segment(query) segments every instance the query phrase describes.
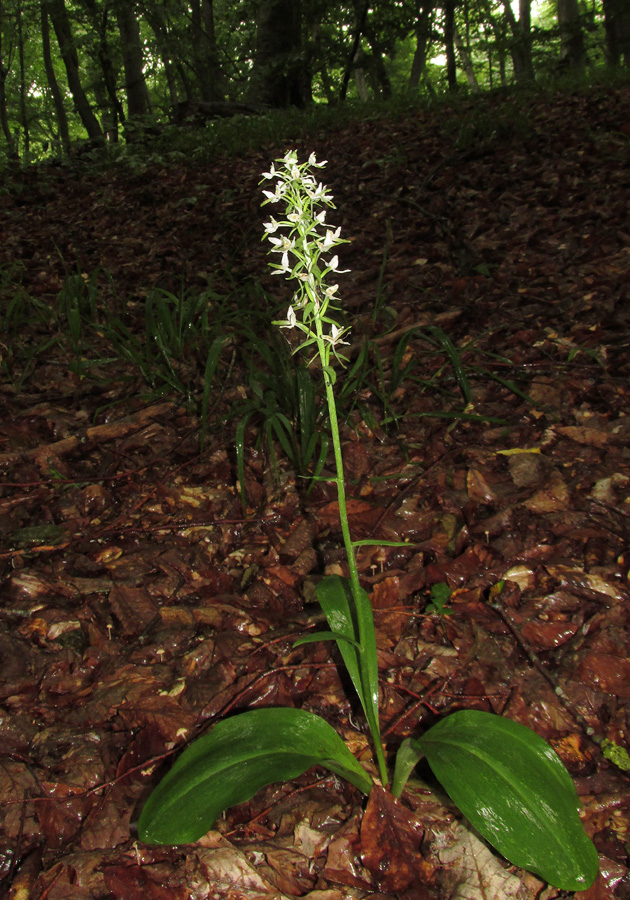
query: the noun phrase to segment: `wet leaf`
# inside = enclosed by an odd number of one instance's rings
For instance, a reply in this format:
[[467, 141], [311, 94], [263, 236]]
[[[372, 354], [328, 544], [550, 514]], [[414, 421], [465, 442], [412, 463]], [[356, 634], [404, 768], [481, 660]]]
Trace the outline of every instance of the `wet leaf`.
[[259, 789], [271, 783], [291, 780], [315, 765], [323, 766], [349, 781], [366, 794], [371, 790], [371, 780], [332, 727], [319, 717], [300, 709], [281, 708], [252, 710], [218, 722], [210, 732], [192, 743], [153, 792], [143, 808], [138, 825], [140, 839], [149, 844], [180, 844], [195, 841], [208, 831], [225, 810], [252, 798]]
[[506, 718], [474, 710], [464, 710], [444, 718], [419, 739], [405, 742], [405, 768], [415, 758], [426, 757], [434, 773], [453, 800], [482, 835], [511, 862], [534, 872], [553, 885], [565, 890], [584, 890], [592, 884], [598, 873], [598, 854], [585, 832], [578, 813], [579, 801], [574, 785], [564, 766], [550, 746], [531, 730]]

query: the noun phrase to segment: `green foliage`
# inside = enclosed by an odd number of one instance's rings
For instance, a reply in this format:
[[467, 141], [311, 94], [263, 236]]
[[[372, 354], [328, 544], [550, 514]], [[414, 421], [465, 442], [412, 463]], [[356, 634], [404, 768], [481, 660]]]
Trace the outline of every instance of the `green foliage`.
[[[289, 58], [278, 61], [276, 70], [288, 77], [293, 68], [314, 104], [305, 110], [233, 107], [249, 99], [258, 56], [273, 56], [275, 48], [262, 46], [257, 22], [260, 2], [245, 0], [239, 3], [213, 2], [203, 45], [191, 6], [176, 0], [134, 6], [143, 68], [136, 79], [128, 79], [124, 70], [131, 36], [122, 37], [117, 15], [101, 0], [64, 2], [70, 33], [66, 39], [52, 21], [59, 8], [53, 4], [4, 3], [0, 20], [0, 43], [6, 102], [6, 125], [0, 136], [0, 163], [18, 158], [24, 163], [65, 158], [95, 162], [99, 157], [141, 170], [150, 162], [203, 161], [213, 156], [280, 141], [295, 143], [338, 117], [377, 117], [414, 101], [425, 102], [450, 89], [445, 77], [445, 27], [443, 11], [439, 6], [428, 15], [410, 0], [372, 5], [363, 23], [358, 5], [306, 1], [301, 8], [301, 38]], [[456, 4], [455, 21], [460, 41], [457, 50], [457, 92], [510, 87], [515, 80], [512, 56], [519, 47], [503, 5], [496, 3]], [[562, 50], [556, 3], [542, 3], [531, 27], [532, 64], [539, 82], [565, 84], [566, 72], [559, 66]], [[606, 25], [603, 0], [595, 0], [574, 23], [584, 37], [588, 66], [576, 77], [592, 81], [606, 61]], [[70, 78], [62, 55], [68, 42], [75, 46], [77, 67], [75, 75], [103, 134], [94, 159], [79, 112], [76, 81]], [[41, 12], [49, 10], [50, 59], [46, 67]], [[180, 103], [191, 104], [198, 114], [182, 122]], [[139, 82], [148, 112], [135, 110]], [[460, 143], [475, 139], [475, 131], [463, 125]], [[423, 60], [422, 72], [413, 70]], [[353, 44], [361, 24], [358, 45]]]
[[329, 445], [323, 409], [320, 404], [312, 373], [304, 363], [295, 360], [285, 339], [274, 332], [260, 335], [247, 325], [241, 325], [238, 330], [242, 343], [241, 358], [248, 371], [248, 399], [235, 403], [230, 416], [238, 420], [235, 439], [238, 476], [243, 507], [246, 508], [245, 472], [246, 436], [248, 425], [252, 425], [257, 435], [256, 445], [264, 444], [269, 459], [277, 475], [276, 447], [280, 447], [296, 472], [312, 485], [321, 472], [326, 460]]
[[248, 711], [217, 723], [208, 734], [198, 739], [187, 748], [144, 806], [138, 824], [139, 839], [152, 844], [188, 843], [196, 840], [209, 830], [227, 808], [249, 800], [261, 788], [269, 784], [294, 779], [316, 764], [322, 766], [349, 781], [365, 794], [371, 790], [371, 780], [332, 727], [319, 717], [300, 709], [279, 708]]
[[620, 769], [626, 772], [630, 772], [630, 755], [627, 750], [609, 739], [605, 739], [602, 743], [602, 752], [605, 758], [610, 760]]
[[443, 719], [417, 740], [407, 739], [400, 748], [396, 764], [393, 792], [398, 797], [413, 767], [422, 757], [426, 757], [435, 775], [459, 808], [480, 833], [504, 856], [513, 863], [538, 874], [546, 881], [564, 890], [583, 891], [593, 883], [598, 871], [597, 851], [586, 835], [579, 816], [579, 800], [573, 783], [563, 764], [549, 745], [533, 731], [511, 720], [477, 710], [462, 710]]
[[432, 585], [431, 592], [431, 601], [425, 608], [425, 613], [434, 613], [440, 616], [453, 614], [453, 610], [446, 605], [451, 595], [451, 590], [446, 583], [437, 583]]

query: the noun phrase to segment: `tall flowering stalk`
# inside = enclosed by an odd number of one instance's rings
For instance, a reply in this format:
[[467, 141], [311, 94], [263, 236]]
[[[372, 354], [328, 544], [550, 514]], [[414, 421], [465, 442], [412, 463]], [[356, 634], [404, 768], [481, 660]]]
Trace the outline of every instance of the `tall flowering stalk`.
[[[349, 331], [332, 314], [338, 310], [338, 283], [331, 283], [331, 276], [350, 271], [339, 267], [339, 260], [333, 249], [346, 241], [340, 237], [340, 227], [335, 228], [327, 223], [327, 208], [334, 208], [331, 195], [326, 187], [314, 177], [313, 170], [324, 168], [326, 161], [318, 162], [313, 152], [306, 163], [299, 164], [296, 151], [289, 151], [263, 174], [263, 181], [276, 181], [274, 190], [265, 189], [263, 205], [271, 204], [283, 207], [283, 213], [265, 223], [263, 239], [267, 238], [272, 245], [271, 253], [280, 255], [280, 263], [271, 263], [273, 273], [296, 282], [296, 289], [284, 320], [273, 322], [281, 328], [296, 329], [303, 337], [294, 352], [314, 346], [315, 352], [309, 362], [318, 356], [321, 363], [334, 453], [340, 522], [349, 571], [349, 584], [354, 607], [351, 611], [358, 640], [358, 669], [356, 686], [372, 733], [382, 782], [387, 785], [387, 770], [380, 737], [377, 676], [370, 678], [369, 665], [373, 675], [376, 666], [374, 628], [369, 600], [360, 586], [354, 545], [350, 532], [347, 509], [343, 461], [334, 390], [336, 373], [331, 364], [331, 354], [343, 360], [338, 351]], [[346, 658], [348, 649], [342, 640], [340, 649]]]
[[281, 203], [285, 206], [284, 218], [277, 220], [272, 216], [264, 226], [265, 232], [263, 239], [267, 238], [273, 246], [270, 252], [281, 255], [281, 263], [271, 263], [273, 274], [282, 275], [298, 283], [286, 319], [273, 322], [280, 327], [299, 330], [305, 338], [293, 352], [315, 345], [321, 364], [326, 393], [335, 458], [341, 527], [353, 586], [359, 586], [355, 554], [348, 523], [342, 455], [334, 391], [336, 374], [330, 363], [331, 352], [337, 355], [338, 346], [348, 343], [344, 339], [349, 329], [342, 327], [330, 313], [337, 298], [338, 284], [328, 284], [328, 276], [332, 273], [341, 273], [350, 271], [339, 269], [338, 255], [325, 258], [334, 247], [347, 242], [340, 238], [340, 227], [334, 229], [326, 224], [326, 209], [318, 210], [319, 206], [335, 207], [325, 185], [317, 182], [309, 170], [324, 167], [327, 161], [317, 162], [313, 153], [306, 164], [298, 165], [296, 152], [290, 151], [278, 162], [283, 165], [278, 170], [273, 163], [269, 172], [262, 173], [264, 179], [277, 179], [275, 191], [265, 190], [263, 205]]

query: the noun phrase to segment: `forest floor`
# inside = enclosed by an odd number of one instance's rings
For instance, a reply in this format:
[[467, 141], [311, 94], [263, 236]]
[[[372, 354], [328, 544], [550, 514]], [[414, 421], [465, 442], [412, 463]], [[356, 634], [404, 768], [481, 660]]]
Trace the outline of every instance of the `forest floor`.
[[[260, 706], [295, 705], [324, 715], [369, 767], [368, 741], [327, 642], [292, 648], [296, 638], [318, 620], [311, 598], [313, 578], [343, 568], [334, 485], [320, 481], [308, 492], [278, 447], [276, 466], [255, 436], [264, 423], [253, 415], [246, 430], [244, 511], [237, 483], [232, 408], [252, 397], [251, 373], [234, 349], [219, 360], [201, 450], [199, 404], [175, 392], [153, 392], [129, 359], [110, 362], [98, 342], [115, 312], [141, 334], [143, 306], [152, 287], [203, 292], [212, 283], [214, 309], [231, 302], [242, 319], [265, 297], [258, 278], [286, 309], [291, 286], [268, 276], [259, 180], [285, 145], [270, 145], [210, 164], [154, 162], [142, 168], [42, 167], [4, 177], [0, 227], [1, 305], [0, 562], [0, 879], [11, 900], [278, 898], [556, 897], [563, 894], [488, 852], [445, 799], [415, 784], [393, 837], [357, 791], [318, 769], [230, 810], [199, 843], [175, 848], [142, 846], [133, 830], [144, 799], [185, 743], [228, 712]], [[583, 898], [630, 898], [630, 660], [630, 90], [597, 88], [577, 94], [474, 99], [390, 120], [378, 118], [295, 139], [300, 158], [329, 159], [323, 177], [338, 206], [328, 217], [351, 243], [341, 248], [340, 296], [352, 327], [352, 357], [369, 338], [368, 372], [342, 429], [353, 537], [409, 542], [405, 547], [367, 547], [358, 554], [361, 577], [373, 600], [378, 639], [382, 724], [388, 753], [446, 713], [465, 707], [493, 711], [528, 725], [549, 741], [569, 768], [582, 801], [584, 825], [600, 852], [601, 876]], [[90, 293], [91, 339], [76, 326], [73, 356], [59, 313], [72, 331], [67, 287], [76, 275]], [[204, 361], [182, 359], [178, 370], [200, 387]], [[431, 609], [431, 587], [449, 585], [448, 611]], [[57, 308], [57, 332], [41, 311]]]

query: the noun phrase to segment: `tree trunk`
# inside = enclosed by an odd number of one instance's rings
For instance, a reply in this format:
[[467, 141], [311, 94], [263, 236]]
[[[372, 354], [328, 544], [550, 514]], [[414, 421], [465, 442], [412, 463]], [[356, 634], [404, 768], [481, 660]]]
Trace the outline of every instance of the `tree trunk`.
[[219, 65], [214, 23], [213, 6], [213, 0], [194, 0], [191, 4], [191, 31], [193, 64], [203, 102], [213, 102], [225, 100], [225, 93], [223, 86], [223, 74]]
[[334, 87], [329, 75], [326, 65], [322, 64], [318, 70], [321, 78], [322, 86], [326, 99], [328, 105], [333, 105], [335, 102], [335, 94]]
[[18, 49], [20, 69], [19, 116], [23, 131], [24, 137], [24, 147], [23, 158], [29, 159], [30, 151], [30, 133], [26, 100], [27, 92], [24, 52], [24, 47], [23, 24], [21, 2], [17, 10]]
[[7, 146], [7, 154], [10, 160], [18, 161], [18, 154], [15, 145], [14, 139], [9, 124], [6, 97], [6, 80], [9, 72], [4, 63], [2, 44], [3, 27], [2, 26], [4, 9], [1, 0], [0, 1], [0, 123]]
[[455, 45], [457, 49], [468, 84], [472, 91], [476, 93], [480, 92], [480, 87], [477, 81], [470, 54], [455, 24], [453, 31]]
[[146, 116], [150, 111], [150, 102], [144, 74], [144, 64], [139, 25], [135, 9], [135, 4], [130, 0], [119, 0], [115, 7], [115, 13], [121, 40], [121, 45], [123, 64], [125, 75], [125, 90], [127, 101], [127, 114], [129, 119]]
[[[361, 38], [365, 27], [369, 6], [369, 0], [364, 0], [360, 15], [358, 16], [351, 51], [348, 57], [340, 94], [340, 100], [345, 101], [348, 87], [351, 75], [356, 66], [357, 60], [359, 58]], [[367, 95], [367, 89], [365, 86], [364, 73], [362, 73], [357, 82], [360, 97], [362, 88]], [[360, 78], [364, 79], [360, 84]]]
[[78, 56], [64, 0], [43, 0], [53, 25], [66, 71], [69, 88], [71, 92], [76, 110], [88, 134], [90, 140], [100, 143], [103, 139], [101, 128], [84, 91], [80, 80]]
[[626, 67], [630, 67], [630, 5], [627, 0], [603, 0], [603, 11], [604, 11], [607, 54], [609, 65], [618, 66], [623, 61]]
[[455, 5], [455, 0], [444, 0], [444, 33], [447, 75], [447, 81], [449, 89], [452, 93], [457, 90], [457, 82], [456, 59], [454, 41], [455, 19], [454, 21]]
[[587, 59], [582, 28], [577, 0], [557, 0], [557, 12], [561, 43], [560, 62], [562, 66], [580, 72], [585, 69]]
[[290, 106], [304, 107], [310, 99], [310, 81], [302, 55], [301, 26], [302, 18], [300, 0], [263, 0], [259, 9], [254, 60], [247, 95], [247, 102], [256, 105], [264, 105], [276, 108], [286, 108]]
[[414, 54], [407, 87], [408, 93], [413, 94], [417, 93], [421, 77], [424, 73], [426, 68], [427, 54], [431, 32], [431, 19], [434, 7], [433, 0], [428, 1], [418, 16], [414, 29], [416, 42], [416, 48]]
[[125, 122], [126, 118], [124, 108], [117, 92], [117, 74], [111, 51], [108, 37], [109, 17], [110, 10], [107, 4], [102, 4], [96, 0], [80, 0], [81, 5], [85, 8], [90, 18], [95, 32], [98, 36], [98, 48], [97, 55], [103, 79], [96, 79], [93, 87], [98, 107], [101, 112], [101, 122], [102, 128], [108, 140], [118, 142], [118, 129], [120, 124]]
[[532, 83], [535, 79], [532, 59], [531, 36], [531, 0], [520, 0], [519, 7], [519, 20], [517, 21], [512, 10], [510, 0], [503, 0], [505, 16], [511, 31], [510, 51], [513, 63], [515, 80], [520, 84]]
[[45, 4], [42, 2], [40, 6], [42, 42], [42, 51], [45, 70], [55, 109], [62, 147], [65, 154], [70, 154], [70, 139], [67, 116], [64, 105], [63, 94], [56, 77], [52, 60], [50, 42], [50, 32], [48, 15]]
[[[157, 3], [150, 2], [143, 4], [143, 15], [154, 34], [159, 54], [161, 58], [167, 85], [171, 110], [175, 109], [181, 100], [180, 92], [177, 78], [180, 73], [177, 49], [170, 33], [166, 17], [162, 15], [163, 10]], [[188, 79], [185, 83], [182, 79], [186, 99], [192, 99]]]
[[[492, 35], [494, 38], [494, 47], [497, 53], [498, 61], [500, 83], [503, 88], [506, 84], [506, 47], [507, 43], [506, 38], [506, 25], [505, 18], [497, 19], [491, 15], [487, 14]], [[488, 39], [489, 55], [492, 50], [489, 35]]]
[[372, 51], [371, 66], [375, 82], [375, 94], [380, 93], [382, 98], [385, 100], [391, 99], [393, 93], [390, 79], [384, 62], [383, 55], [380, 44], [376, 35], [371, 28], [366, 28], [365, 34]]

